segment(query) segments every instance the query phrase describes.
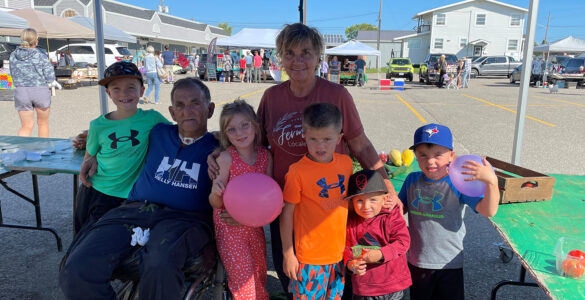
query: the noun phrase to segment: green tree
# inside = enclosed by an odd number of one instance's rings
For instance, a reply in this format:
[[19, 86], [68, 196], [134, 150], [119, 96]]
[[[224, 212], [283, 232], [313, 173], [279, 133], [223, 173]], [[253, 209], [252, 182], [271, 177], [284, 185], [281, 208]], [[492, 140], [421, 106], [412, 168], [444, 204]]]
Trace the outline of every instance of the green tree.
[[378, 30], [377, 26], [365, 23], [361, 23], [363, 24], [355, 24], [345, 29], [345, 34], [348, 40], [349, 39], [356, 39], [357, 37], [358, 31], [367, 31]]
[[227, 32], [228, 35], [231, 35], [232, 29], [232, 27], [226, 22], [224, 23], [218, 23], [218, 27], [222, 28], [223, 29]]

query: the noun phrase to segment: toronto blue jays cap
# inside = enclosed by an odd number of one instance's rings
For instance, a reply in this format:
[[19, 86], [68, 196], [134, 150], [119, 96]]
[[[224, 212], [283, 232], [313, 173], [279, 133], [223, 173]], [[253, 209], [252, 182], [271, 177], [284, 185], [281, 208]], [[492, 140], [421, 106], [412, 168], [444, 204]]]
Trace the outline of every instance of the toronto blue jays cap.
[[439, 145], [447, 148], [453, 151], [453, 141], [451, 132], [449, 128], [445, 126], [433, 123], [431, 123], [418, 128], [415, 132], [414, 137], [414, 144], [410, 147], [411, 151], [415, 149], [417, 145], [426, 143]]
[[103, 86], [107, 86], [110, 82], [116, 79], [123, 78], [135, 78], [139, 80], [143, 86], [143, 79], [142, 74], [138, 68], [134, 63], [121, 61], [122, 62], [117, 62], [109, 66], [104, 72], [104, 78], [97, 82]]
[[362, 170], [357, 172], [350, 176], [348, 184], [348, 191], [346, 199], [350, 199], [355, 196], [370, 193], [387, 193], [388, 191], [385, 184], [381, 174], [376, 171], [372, 170]]

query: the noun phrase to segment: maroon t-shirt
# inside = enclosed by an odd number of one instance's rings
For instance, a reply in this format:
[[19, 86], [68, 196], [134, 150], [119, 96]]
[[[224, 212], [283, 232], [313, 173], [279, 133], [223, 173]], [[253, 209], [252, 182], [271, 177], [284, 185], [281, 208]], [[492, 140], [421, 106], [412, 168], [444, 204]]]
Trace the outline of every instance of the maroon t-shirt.
[[348, 154], [347, 141], [363, 134], [363, 127], [353, 99], [347, 90], [342, 86], [317, 77], [317, 81], [312, 91], [306, 97], [295, 97], [290, 89], [290, 80], [267, 89], [262, 98], [258, 110], [258, 116], [262, 132], [271, 148], [273, 159], [273, 177], [283, 188], [284, 178], [290, 165], [296, 162], [306, 154], [307, 150], [302, 128], [302, 112], [307, 105], [317, 102], [325, 102], [335, 104], [340, 110], [343, 116], [343, 122], [342, 131], [344, 135], [341, 143], [336, 148], [336, 153]]

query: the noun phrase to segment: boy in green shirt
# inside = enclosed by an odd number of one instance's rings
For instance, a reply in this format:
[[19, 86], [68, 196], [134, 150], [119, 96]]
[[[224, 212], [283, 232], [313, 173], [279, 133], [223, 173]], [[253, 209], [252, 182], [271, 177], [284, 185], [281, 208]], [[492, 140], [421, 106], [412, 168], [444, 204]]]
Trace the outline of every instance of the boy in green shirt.
[[116, 110], [101, 116], [91, 121], [87, 138], [86, 151], [85, 157], [96, 156], [98, 167], [97, 171], [89, 180], [90, 186], [81, 185], [76, 198], [76, 208], [74, 214], [74, 232], [78, 233], [82, 227], [92, 224], [109, 210], [120, 205], [127, 197], [142, 168], [148, 148], [148, 141], [150, 130], [157, 124], [161, 122], [169, 123], [160, 113], [154, 110], [143, 110], [136, 107], [144, 92], [142, 74], [133, 63], [125, 62], [116, 62], [105, 70], [103, 79], [99, 81], [100, 85], [105, 86], [107, 94], [116, 106]]

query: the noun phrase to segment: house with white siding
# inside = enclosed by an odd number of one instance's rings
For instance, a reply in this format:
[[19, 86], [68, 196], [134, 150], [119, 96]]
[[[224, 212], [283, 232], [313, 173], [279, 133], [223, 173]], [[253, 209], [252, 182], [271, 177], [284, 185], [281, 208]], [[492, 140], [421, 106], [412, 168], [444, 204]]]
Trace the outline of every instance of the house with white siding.
[[403, 36], [393, 39], [397, 41], [403, 41], [403, 55], [407, 56], [415, 63], [421, 63], [429, 53], [443, 53], [454, 54], [459, 58], [463, 57], [487, 55], [505, 55], [520, 59], [523, 45], [523, 36], [525, 19], [528, 9], [493, 0], [466, 0], [460, 2], [432, 9], [418, 13], [412, 18], [418, 22], [416, 33]]
[[[162, 49], [163, 45], [169, 44], [172, 51], [176, 51], [188, 53], [205, 51], [211, 40], [216, 37], [221, 38], [229, 36], [222, 28], [174, 16], [170, 14], [144, 8], [112, 0], [102, 0], [102, 14], [104, 23], [115, 27], [138, 38], [136, 44], [119, 43], [133, 50], [144, 49], [147, 44], [152, 45], [157, 49]], [[0, 5], [11, 9], [32, 8], [51, 14], [64, 17], [69, 17], [77, 15], [94, 18], [94, 5], [92, 0], [3, 0]], [[52, 41], [50, 47], [55, 48], [64, 42]]]

